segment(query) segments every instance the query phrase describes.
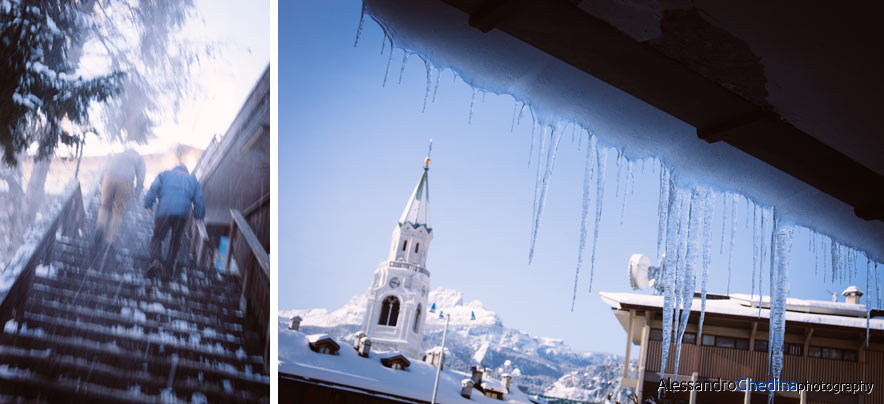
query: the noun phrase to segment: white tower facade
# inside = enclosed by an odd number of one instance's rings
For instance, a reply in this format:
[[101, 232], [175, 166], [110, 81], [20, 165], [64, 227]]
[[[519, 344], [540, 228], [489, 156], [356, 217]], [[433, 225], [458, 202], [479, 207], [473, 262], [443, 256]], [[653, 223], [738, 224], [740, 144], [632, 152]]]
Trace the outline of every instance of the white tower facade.
[[423, 351], [421, 347], [422, 343], [427, 306], [430, 273], [426, 268], [427, 254], [433, 235], [429, 220], [428, 157], [425, 162], [424, 170], [399, 220], [393, 230], [392, 241], [387, 260], [380, 263], [375, 272], [365, 317], [363, 321], [363, 330], [372, 341], [374, 347], [401, 351], [406, 356], [419, 359]]

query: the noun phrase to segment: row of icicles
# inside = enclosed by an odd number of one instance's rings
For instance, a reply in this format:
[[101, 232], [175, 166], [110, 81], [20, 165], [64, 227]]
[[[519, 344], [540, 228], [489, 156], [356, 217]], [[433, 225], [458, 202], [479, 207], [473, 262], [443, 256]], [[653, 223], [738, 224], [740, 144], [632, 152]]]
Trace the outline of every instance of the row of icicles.
[[[660, 175], [658, 207], [657, 256], [664, 256], [661, 277], [664, 301], [661, 363], [668, 364], [671, 347], [675, 344], [674, 374], [678, 374], [681, 344], [692, 308], [698, 275], [700, 279], [700, 315], [698, 335], [702, 335], [712, 247], [712, 218], [716, 201], [721, 200], [722, 217], [719, 255], [727, 248], [727, 294], [730, 294], [735, 241], [739, 226], [737, 216], [738, 205], [745, 204], [745, 228], [751, 227], [753, 258], [750, 296], [759, 300], [758, 318], [762, 313], [762, 291], [765, 284], [764, 269], [768, 267], [767, 286], [769, 290], [770, 324], [768, 373], [777, 379], [782, 371], [788, 277], [793, 233], [797, 230], [810, 232], [808, 249], [815, 255], [814, 274], [832, 283], [855, 280], [858, 276], [857, 265], [866, 260], [866, 342], [868, 346], [869, 324], [873, 293], [877, 298], [876, 307], [881, 308], [882, 299], [878, 263], [866, 254], [811, 229], [783, 224], [774, 207], [765, 207], [738, 193], [716, 191], [699, 186], [687, 189], [678, 186], [674, 173], [658, 158], [637, 160], [643, 173], [648, 164]], [[597, 135], [575, 123], [544, 125], [538, 122], [531, 107], [524, 102], [515, 100], [510, 132], [521, 123], [527, 112], [531, 114], [532, 125], [528, 164], [537, 166], [528, 256], [529, 265], [533, 260], [535, 245], [555, 164], [557, 152], [564, 133], [570, 129], [572, 142], [577, 135], [579, 150], [587, 137], [579, 226], [578, 246], [571, 307], [573, 312], [587, 243], [589, 213], [592, 207], [594, 221], [589, 268], [589, 292], [592, 288], [600, 225], [603, 215], [603, 204], [609, 152], [616, 153], [617, 175], [616, 196], [620, 196], [621, 170], [626, 169], [620, 217], [621, 225], [629, 194], [634, 192], [636, 162], [630, 159], [619, 149], [601, 145]], [[421, 110], [425, 112], [428, 102], [435, 102], [442, 71], [419, 55], [426, 68], [426, 88]], [[382, 85], [387, 85], [395, 49], [401, 49], [403, 54], [397, 82], [401, 84], [410, 52], [397, 47], [382, 25], [384, 33], [381, 54], [390, 49]], [[467, 121], [471, 122], [477, 96], [485, 91], [474, 88]], [[364, 22], [364, 7], [354, 47], [358, 44]], [[667, 366], [661, 366], [661, 379]], [[676, 339], [672, 341], [674, 325]]]

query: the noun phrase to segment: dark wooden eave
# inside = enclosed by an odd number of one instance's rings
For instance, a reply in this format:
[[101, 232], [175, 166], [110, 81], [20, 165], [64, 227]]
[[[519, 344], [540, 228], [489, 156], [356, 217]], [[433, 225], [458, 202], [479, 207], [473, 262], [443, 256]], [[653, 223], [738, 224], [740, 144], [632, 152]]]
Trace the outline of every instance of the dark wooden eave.
[[637, 41], [606, 22], [578, 9], [575, 1], [563, 0], [538, 1], [520, 0], [442, 0], [448, 4], [468, 14], [470, 25], [484, 32], [498, 29], [594, 76], [697, 128], [697, 136], [709, 142], [723, 141], [853, 207], [856, 216], [868, 220], [884, 220], [884, 177], [793, 125], [766, 106], [760, 106], [658, 51], [648, 44]]

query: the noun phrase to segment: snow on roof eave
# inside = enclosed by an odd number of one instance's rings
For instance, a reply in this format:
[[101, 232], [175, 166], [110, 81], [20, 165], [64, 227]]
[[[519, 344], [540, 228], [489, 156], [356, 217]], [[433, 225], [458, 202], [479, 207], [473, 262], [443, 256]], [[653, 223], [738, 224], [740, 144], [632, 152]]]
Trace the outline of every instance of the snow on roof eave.
[[[792, 323], [801, 323], [810, 325], [861, 330], [866, 329], [866, 318], [822, 313], [813, 313], [790, 311], [786, 311], [786, 321]], [[729, 300], [707, 300], [706, 311], [706, 317], [716, 316], [724, 316], [744, 318], [748, 320], [768, 319], [770, 311], [768, 308], [762, 308], [759, 313], [758, 307], [744, 306], [734, 299]], [[650, 310], [662, 310], [663, 304], [663, 296], [658, 296], [628, 293], [620, 293], [600, 292], [600, 297], [608, 304], [617, 309], [627, 309], [632, 308]], [[870, 318], [869, 323], [870, 330], [877, 332], [884, 331], [884, 318]], [[695, 298], [691, 308], [691, 312], [700, 312], [699, 298]]]
[[[866, 308], [864, 304], [855, 304], [843, 302], [834, 302], [787, 298], [786, 301], [786, 311], [816, 314], [826, 314], [842, 316], [857, 317], [866, 318]], [[744, 306], [758, 308], [759, 304], [758, 298], [750, 295], [742, 294], [733, 294], [730, 299], [737, 302]], [[763, 309], [769, 309], [770, 305], [770, 296], [763, 296], [760, 304]]]
[[656, 108], [498, 29], [483, 33], [467, 24], [465, 13], [443, 2], [394, 0], [363, 0], [364, 11], [382, 27], [394, 46], [420, 56], [431, 67], [451, 70], [474, 88], [493, 93], [512, 95], [515, 102], [525, 102], [538, 122], [546, 126], [562, 122], [574, 122], [598, 135], [600, 144], [618, 147], [628, 159], [658, 157], [673, 171], [681, 174], [674, 177], [681, 186], [708, 185], [718, 190], [743, 194], [762, 206], [776, 206], [778, 215], [785, 223], [803, 226], [832, 237], [838, 242], [863, 251], [877, 261], [884, 261], [884, 221], [864, 221], [857, 217], [850, 206], [724, 142], [709, 144], [696, 136], [696, 129]]
[[600, 292], [600, 297], [603, 301], [611, 306], [616, 309], [620, 309], [622, 308], [619, 301], [609, 296], [607, 292]]

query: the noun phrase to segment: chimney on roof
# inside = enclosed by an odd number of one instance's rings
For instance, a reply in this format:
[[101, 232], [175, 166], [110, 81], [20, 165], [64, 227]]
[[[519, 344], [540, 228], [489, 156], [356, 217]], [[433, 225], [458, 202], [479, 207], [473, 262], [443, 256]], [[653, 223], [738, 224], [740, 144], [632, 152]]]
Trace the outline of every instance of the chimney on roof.
[[481, 385], [483, 376], [484, 368], [480, 365], [471, 365], [471, 379], [474, 386]]
[[371, 345], [372, 347], [372, 342], [369, 337], [363, 335], [358, 341], [356, 349], [359, 355], [363, 357], [368, 357], [370, 353]]
[[354, 349], [358, 351], [359, 350], [360, 342], [361, 338], [366, 337], [366, 333], [362, 331], [359, 331], [355, 336], [353, 344]]
[[513, 377], [512, 376], [512, 375], [508, 373], [505, 373], [501, 375], [501, 380], [504, 384], [505, 387], [508, 392], [510, 391], [511, 382]]
[[863, 294], [863, 292], [859, 290], [856, 286], [850, 286], [842, 292], [842, 295], [845, 296], [845, 302], [849, 304], [860, 304], [860, 299]]
[[470, 399], [473, 387], [473, 381], [470, 379], [463, 379], [461, 383], [462, 387], [460, 394], [461, 396], [465, 398]]
[[296, 315], [290, 319], [289, 327], [287, 327], [291, 330], [295, 331], [299, 331], [300, 325], [302, 319], [300, 316]]
[[[443, 359], [441, 347], [437, 346], [427, 351], [426, 352], [423, 359], [425, 363], [429, 363], [435, 367], [440, 367], [440, 361]], [[444, 363], [442, 363], [440, 368], [444, 369]]]

